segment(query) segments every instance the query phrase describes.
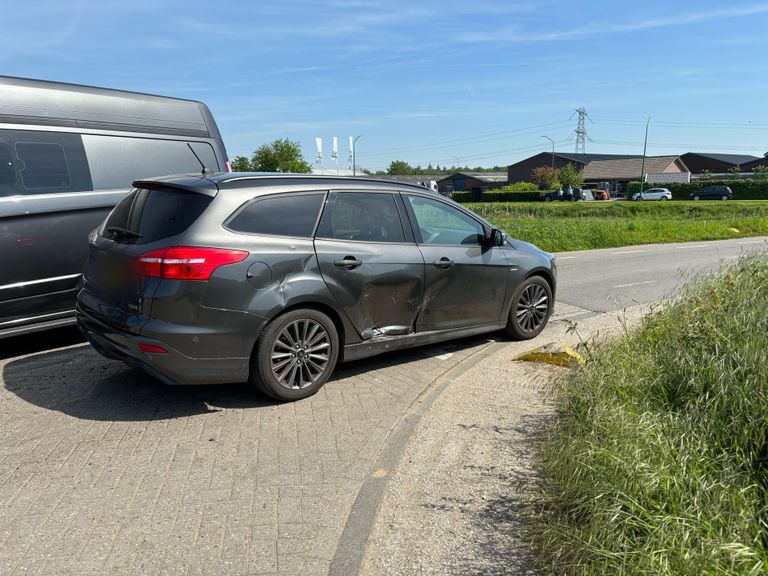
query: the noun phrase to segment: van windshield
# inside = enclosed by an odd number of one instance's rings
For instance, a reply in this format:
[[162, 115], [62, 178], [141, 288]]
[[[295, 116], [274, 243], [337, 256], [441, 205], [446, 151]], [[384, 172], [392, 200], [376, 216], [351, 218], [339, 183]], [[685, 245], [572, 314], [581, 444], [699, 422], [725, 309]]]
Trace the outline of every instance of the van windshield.
[[210, 203], [212, 198], [204, 195], [172, 189], [136, 189], [119, 203], [105, 221], [103, 235], [119, 243], [146, 244], [181, 234], [198, 218]]

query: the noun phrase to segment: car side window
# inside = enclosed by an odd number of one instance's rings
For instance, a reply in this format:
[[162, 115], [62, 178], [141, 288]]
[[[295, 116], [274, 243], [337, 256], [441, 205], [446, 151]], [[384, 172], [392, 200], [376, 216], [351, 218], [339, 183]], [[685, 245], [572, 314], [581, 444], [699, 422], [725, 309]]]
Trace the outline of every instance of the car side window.
[[483, 226], [478, 222], [463, 212], [442, 202], [418, 196], [406, 195], [413, 210], [421, 237], [421, 243], [426, 244], [457, 245], [480, 245], [484, 243], [485, 234]]
[[392, 193], [339, 192], [331, 194], [319, 226], [317, 234], [317, 238], [375, 242], [404, 242], [405, 238], [402, 223], [395, 199]]
[[311, 238], [314, 231], [324, 198], [324, 193], [311, 193], [309, 194], [295, 194], [268, 196], [263, 198], [258, 198], [240, 210], [224, 225], [233, 231], [246, 233], [283, 236]]

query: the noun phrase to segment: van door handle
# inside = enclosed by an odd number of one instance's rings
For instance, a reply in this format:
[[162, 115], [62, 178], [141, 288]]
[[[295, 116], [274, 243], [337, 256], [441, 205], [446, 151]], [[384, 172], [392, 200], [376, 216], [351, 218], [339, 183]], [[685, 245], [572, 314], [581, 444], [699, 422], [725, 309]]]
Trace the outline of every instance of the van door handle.
[[441, 259], [433, 261], [433, 265], [439, 268], [443, 269], [447, 269], [451, 267], [454, 263], [453, 261], [446, 257], [442, 257]]
[[343, 259], [334, 261], [334, 265], [338, 267], [347, 268], [345, 269], [351, 270], [360, 266], [363, 262], [357, 259], [352, 256], [347, 256]]

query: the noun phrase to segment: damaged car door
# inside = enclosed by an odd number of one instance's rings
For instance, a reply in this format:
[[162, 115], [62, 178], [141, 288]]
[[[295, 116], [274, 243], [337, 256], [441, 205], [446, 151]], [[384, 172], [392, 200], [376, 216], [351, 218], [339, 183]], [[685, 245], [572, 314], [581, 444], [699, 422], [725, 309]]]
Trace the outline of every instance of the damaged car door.
[[323, 277], [331, 292], [363, 340], [379, 336], [400, 335], [413, 332], [424, 291], [425, 265], [406, 220], [398, 194], [388, 191], [330, 192], [315, 238], [315, 249]]

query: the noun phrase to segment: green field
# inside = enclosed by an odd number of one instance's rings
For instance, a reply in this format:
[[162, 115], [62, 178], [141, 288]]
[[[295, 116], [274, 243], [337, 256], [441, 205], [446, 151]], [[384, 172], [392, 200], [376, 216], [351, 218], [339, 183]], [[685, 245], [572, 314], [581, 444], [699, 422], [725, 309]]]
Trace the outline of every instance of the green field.
[[639, 244], [696, 241], [768, 235], [768, 201], [694, 202], [590, 202], [568, 203], [471, 203], [468, 207], [508, 233], [511, 237], [533, 243], [545, 250], [554, 252], [623, 246]]
[[685, 290], [680, 299], [662, 311], [647, 318], [639, 329], [618, 341], [594, 348], [586, 367], [570, 373], [555, 386], [558, 417], [543, 448], [544, 493], [541, 510], [530, 532], [542, 551], [542, 574], [595, 575], [739, 575], [768, 573], [768, 412], [764, 403], [768, 393], [768, 264], [766, 256], [745, 258], [713, 280], [704, 280]]

